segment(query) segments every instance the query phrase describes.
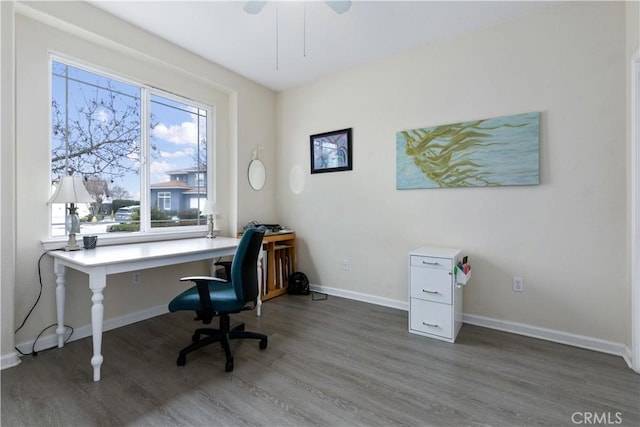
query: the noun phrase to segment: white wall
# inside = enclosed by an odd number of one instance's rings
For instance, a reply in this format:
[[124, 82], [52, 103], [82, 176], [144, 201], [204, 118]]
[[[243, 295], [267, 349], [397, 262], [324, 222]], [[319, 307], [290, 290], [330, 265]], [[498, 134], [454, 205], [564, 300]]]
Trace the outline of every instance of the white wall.
[[12, 366], [20, 362], [14, 348], [13, 332], [14, 328], [14, 291], [15, 269], [15, 215], [13, 210], [15, 197], [15, 163], [15, 131], [14, 124], [15, 120], [14, 107], [15, 99], [14, 76], [14, 23], [13, 2], [0, 2], [0, 68], [1, 72], [0, 89], [0, 128], [1, 132], [0, 157], [0, 269], [2, 327], [1, 350], [1, 367]]
[[[69, 2], [16, 4], [16, 135], [16, 186], [18, 197], [16, 207], [15, 313], [2, 312], [2, 355], [13, 347], [12, 322], [20, 323], [35, 300], [39, 289], [37, 263], [42, 251], [41, 240], [47, 238], [47, 200], [49, 196], [49, 51], [56, 52], [190, 98], [216, 106], [217, 182], [217, 205], [220, 210], [223, 234], [235, 236], [238, 226], [254, 218], [255, 212], [260, 212], [265, 221], [275, 221], [275, 96], [273, 92], [123, 22], [85, 3]], [[184, 286], [178, 282], [179, 277], [198, 271], [206, 273], [206, 263], [142, 271], [142, 283], [133, 287], [129, 274], [115, 275], [109, 278], [105, 296], [105, 321], [166, 305]], [[32, 340], [46, 326], [55, 322], [55, 283], [51, 259], [45, 257], [42, 262], [44, 289], [42, 299], [23, 330], [14, 339], [18, 344]], [[71, 271], [67, 278], [67, 311], [66, 323], [77, 328], [90, 323], [90, 294], [86, 275]], [[267, 166], [267, 184], [261, 192], [251, 191], [246, 178], [246, 170], [256, 143], [264, 147], [261, 158]], [[3, 296], [10, 295], [14, 284], [3, 281]], [[50, 329], [45, 335], [52, 335], [55, 329]]]
[[628, 1], [626, 4], [626, 15], [627, 19], [626, 23], [627, 35], [627, 55], [630, 56], [634, 55], [640, 47], [640, 2], [636, 1]]
[[[299, 269], [307, 273], [314, 284], [407, 304], [407, 252], [421, 245], [458, 247], [471, 257], [473, 277], [463, 296], [466, 313], [630, 345], [630, 281], [627, 263], [626, 99], [625, 6], [623, 2], [603, 3], [580, 2], [552, 7], [518, 20], [353, 69], [278, 95], [278, 205], [281, 221], [297, 230], [300, 241]], [[540, 186], [461, 189], [395, 190], [395, 133], [401, 130], [521, 113], [541, 111]], [[353, 172], [309, 175], [309, 135], [349, 127], [353, 127], [354, 145]], [[289, 173], [297, 164], [305, 170], [304, 192], [296, 195], [289, 190]], [[512, 276], [524, 276], [525, 293], [513, 293]], [[342, 259], [350, 259], [351, 271], [342, 271]]]

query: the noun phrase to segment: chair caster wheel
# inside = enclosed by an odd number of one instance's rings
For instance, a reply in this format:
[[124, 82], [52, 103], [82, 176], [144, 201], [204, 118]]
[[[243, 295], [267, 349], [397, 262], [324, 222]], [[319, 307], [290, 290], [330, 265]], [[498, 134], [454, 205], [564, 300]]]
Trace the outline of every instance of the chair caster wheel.
[[186, 356], [180, 355], [177, 360], [177, 366], [184, 366], [186, 363]]
[[232, 372], [234, 368], [233, 359], [230, 359], [226, 361], [225, 370], [227, 372]]
[[259, 347], [262, 351], [263, 350], [267, 348], [267, 344], [268, 342], [266, 338], [261, 340], [260, 339]]

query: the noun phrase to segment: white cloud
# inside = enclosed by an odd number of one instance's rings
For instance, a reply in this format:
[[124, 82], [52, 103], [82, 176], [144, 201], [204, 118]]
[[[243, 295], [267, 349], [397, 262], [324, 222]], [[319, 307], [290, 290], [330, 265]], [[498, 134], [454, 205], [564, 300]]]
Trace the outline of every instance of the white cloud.
[[185, 150], [181, 150], [173, 152], [161, 151], [159, 153], [160, 157], [165, 158], [177, 158], [192, 157], [194, 153], [194, 149], [192, 148], [186, 148]]
[[152, 132], [152, 135], [157, 138], [176, 144], [197, 144], [198, 140], [197, 125], [193, 122], [182, 122], [181, 124], [168, 126], [162, 123], [155, 126]]
[[176, 169], [176, 165], [165, 161], [160, 162], [156, 161], [153, 161], [150, 166], [151, 178], [151, 182], [154, 183], [160, 182], [164, 182], [168, 180], [168, 176], [165, 172]]
[[95, 115], [98, 120], [103, 123], [104, 123], [108, 122], [111, 118], [109, 112], [103, 109], [99, 109], [101, 110], [96, 111]]

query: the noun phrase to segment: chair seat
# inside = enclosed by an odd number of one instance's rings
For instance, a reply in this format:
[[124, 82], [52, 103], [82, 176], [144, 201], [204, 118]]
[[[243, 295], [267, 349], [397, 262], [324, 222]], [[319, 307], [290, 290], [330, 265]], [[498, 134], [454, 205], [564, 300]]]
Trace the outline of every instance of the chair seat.
[[[235, 292], [232, 283], [223, 283], [215, 282], [208, 285], [212, 303], [212, 308], [214, 312], [239, 312], [243, 307], [242, 303], [238, 300]], [[173, 312], [181, 310], [198, 311], [202, 310], [198, 291], [196, 285], [183, 292], [174, 298], [169, 305], [169, 311]]]

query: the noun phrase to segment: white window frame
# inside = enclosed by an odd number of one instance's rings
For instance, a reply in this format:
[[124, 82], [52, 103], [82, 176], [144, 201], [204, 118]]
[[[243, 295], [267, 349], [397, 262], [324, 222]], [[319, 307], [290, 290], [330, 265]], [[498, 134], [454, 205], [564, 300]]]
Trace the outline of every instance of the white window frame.
[[[216, 135], [215, 131], [216, 111], [215, 105], [204, 103], [185, 96], [175, 95], [168, 91], [160, 89], [138, 82], [114, 72], [59, 53], [50, 52], [48, 64], [49, 86], [49, 101], [52, 97], [51, 77], [53, 61], [59, 62], [137, 87], [141, 89], [141, 167], [140, 171], [141, 183], [141, 190], [140, 203], [142, 207], [140, 213], [140, 232], [121, 232], [99, 234], [98, 245], [107, 245], [198, 237], [207, 234], [207, 225], [152, 228], [150, 214], [151, 205], [150, 176], [150, 163], [147, 158], [149, 143], [148, 132], [150, 98], [152, 94], [183, 103], [187, 102], [191, 106], [206, 110], [207, 114], [207, 197], [215, 201], [215, 163]], [[51, 236], [52, 210], [48, 209], [48, 238], [42, 241], [43, 250], [53, 250], [63, 246], [68, 241], [68, 236]], [[49, 151], [51, 151], [51, 132], [49, 132]], [[49, 102], [49, 120], [51, 120], [51, 103]], [[49, 131], [52, 126], [49, 122]]]
[[[172, 209], [171, 208], [172, 201], [171, 198], [171, 192], [165, 191], [159, 191], [157, 194], [157, 205], [159, 209], [167, 211]], [[168, 209], [167, 206], [167, 199], [168, 201]], [[161, 203], [162, 200], [162, 205]]]

